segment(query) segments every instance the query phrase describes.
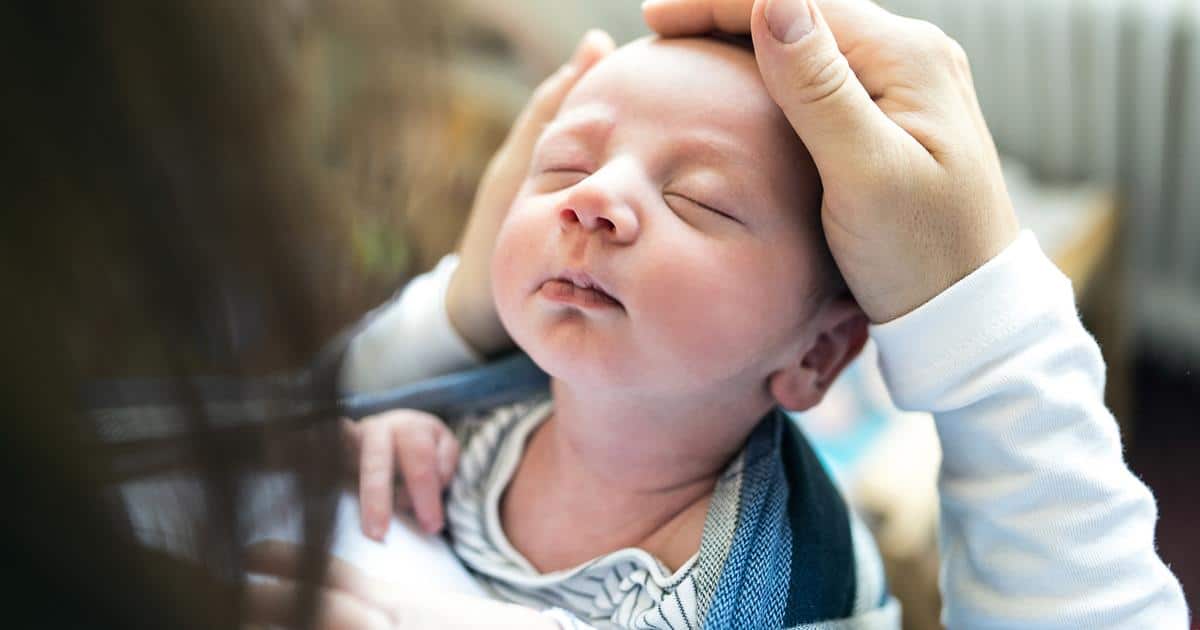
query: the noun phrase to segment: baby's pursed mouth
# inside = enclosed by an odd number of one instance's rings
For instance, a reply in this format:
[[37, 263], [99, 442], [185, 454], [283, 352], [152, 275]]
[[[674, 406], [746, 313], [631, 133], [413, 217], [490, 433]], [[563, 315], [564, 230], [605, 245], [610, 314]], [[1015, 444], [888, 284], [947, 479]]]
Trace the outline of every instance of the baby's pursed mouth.
[[547, 296], [552, 299], [585, 307], [616, 307], [625, 309], [622, 303], [586, 274], [568, 272], [546, 280], [539, 289]]

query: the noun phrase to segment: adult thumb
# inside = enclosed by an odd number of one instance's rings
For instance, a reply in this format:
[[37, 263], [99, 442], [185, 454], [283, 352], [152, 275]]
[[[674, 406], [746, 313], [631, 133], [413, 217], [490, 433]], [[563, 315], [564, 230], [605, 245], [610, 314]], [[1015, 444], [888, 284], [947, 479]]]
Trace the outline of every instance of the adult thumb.
[[823, 177], [862, 167], [864, 161], [899, 138], [900, 130], [876, 105], [851, 68], [824, 16], [813, 0], [757, 0], [752, 10], [751, 29], [756, 58], [766, 87], [807, 147]]

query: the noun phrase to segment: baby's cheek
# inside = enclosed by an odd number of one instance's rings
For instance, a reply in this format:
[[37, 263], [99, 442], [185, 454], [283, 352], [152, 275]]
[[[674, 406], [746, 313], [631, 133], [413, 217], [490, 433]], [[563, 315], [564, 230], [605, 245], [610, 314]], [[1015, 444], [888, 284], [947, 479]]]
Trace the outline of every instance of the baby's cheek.
[[536, 225], [531, 221], [532, 217], [527, 207], [520, 206], [521, 198], [509, 213], [498, 234], [491, 265], [491, 273], [493, 293], [499, 315], [506, 326], [511, 330], [511, 319], [523, 293], [528, 291], [527, 285], [534, 280], [529, 276], [534, 272], [533, 267], [532, 247], [545, 240], [535, 233]]
[[658, 346], [665, 359], [690, 372], [714, 370], [720, 372], [737, 370], [752, 358], [751, 354], [759, 349], [758, 338], [767, 297], [756, 279], [745, 276], [744, 266], [730, 260], [708, 256], [676, 257], [657, 266], [656, 271], [642, 288], [654, 310], [653, 325], [648, 327], [646, 342]]

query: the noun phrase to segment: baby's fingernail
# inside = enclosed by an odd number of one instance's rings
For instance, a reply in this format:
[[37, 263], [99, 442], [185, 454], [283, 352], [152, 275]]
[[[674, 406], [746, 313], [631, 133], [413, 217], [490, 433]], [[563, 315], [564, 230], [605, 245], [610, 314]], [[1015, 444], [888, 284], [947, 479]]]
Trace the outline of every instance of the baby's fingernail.
[[807, 0], [769, 0], [765, 10], [765, 17], [769, 30], [775, 39], [785, 44], [794, 43], [813, 30], [813, 17]]

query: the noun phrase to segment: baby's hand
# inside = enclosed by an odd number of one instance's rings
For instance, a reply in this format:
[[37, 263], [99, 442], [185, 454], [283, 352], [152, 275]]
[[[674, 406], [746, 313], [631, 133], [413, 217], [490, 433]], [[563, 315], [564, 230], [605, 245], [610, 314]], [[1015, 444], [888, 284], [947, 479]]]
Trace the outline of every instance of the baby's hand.
[[[444, 523], [442, 491], [451, 480], [457, 464], [459, 452], [458, 442], [443, 422], [433, 415], [413, 410], [393, 410], [357, 421], [343, 420], [343, 429], [350, 451], [350, 458], [357, 466], [361, 521], [364, 534], [376, 540], [383, 540], [391, 518], [393, 501], [400, 509], [411, 509], [424, 530], [431, 533], [439, 531]], [[402, 486], [394, 485], [398, 474], [402, 479]]]

